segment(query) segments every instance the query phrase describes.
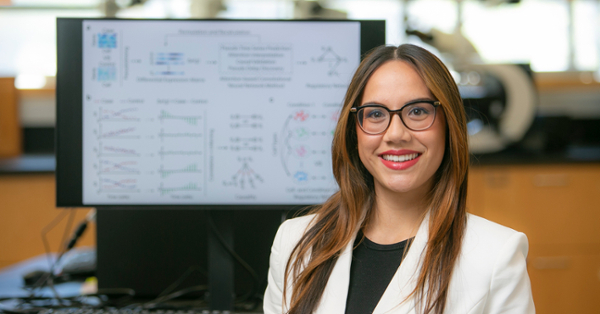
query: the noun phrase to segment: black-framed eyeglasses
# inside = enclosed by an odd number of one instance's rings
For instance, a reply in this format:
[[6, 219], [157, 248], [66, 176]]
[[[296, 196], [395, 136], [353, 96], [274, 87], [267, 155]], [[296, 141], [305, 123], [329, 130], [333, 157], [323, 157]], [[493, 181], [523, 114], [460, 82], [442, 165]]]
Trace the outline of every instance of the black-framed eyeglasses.
[[415, 131], [421, 131], [430, 128], [433, 124], [435, 120], [436, 112], [437, 107], [441, 105], [439, 101], [427, 100], [416, 100], [405, 104], [402, 108], [395, 110], [390, 110], [385, 106], [374, 104], [369, 104], [351, 108], [350, 112], [355, 113], [360, 127], [365, 133], [373, 135], [379, 134], [385, 132], [388, 128], [394, 114], [398, 114], [403, 124], [409, 129]]

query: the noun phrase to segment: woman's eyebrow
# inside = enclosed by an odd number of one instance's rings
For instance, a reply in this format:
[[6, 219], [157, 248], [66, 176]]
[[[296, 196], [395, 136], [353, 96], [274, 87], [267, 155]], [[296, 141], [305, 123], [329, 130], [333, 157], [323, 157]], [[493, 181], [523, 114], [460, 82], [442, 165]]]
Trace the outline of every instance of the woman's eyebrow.
[[376, 102], [369, 102], [361, 104], [361, 106], [372, 105], [377, 105], [385, 107], [388, 107], [384, 105], [384, 104]]
[[[407, 104], [416, 103], [423, 101], [436, 101], [436, 100], [430, 97], [426, 97], [424, 98], [417, 98], [409, 101], [403, 104], [403, 106]], [[382, 106], [387, 108], [387, 106], [381, 103], [376, 102], [374, 101], [370, 101], [372, 102], [368, 102], [361, 104], [361, 106], [372, 105], [377, 105]]]
[[405, 103], [404, 105], [408, 104], [413, 103], [424, 101], [436, 101], [435, 99], [428, 97], [424, 98], [420, 98], [414, 99]]

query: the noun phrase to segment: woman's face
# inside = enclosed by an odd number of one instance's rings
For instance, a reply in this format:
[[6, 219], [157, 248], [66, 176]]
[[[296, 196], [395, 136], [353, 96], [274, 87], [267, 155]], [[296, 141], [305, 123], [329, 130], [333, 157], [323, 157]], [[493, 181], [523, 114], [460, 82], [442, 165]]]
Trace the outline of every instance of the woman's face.
[[[444, 154], [446, 126], [445, 117], [442, 109], [438, 107], [434, 123], [430, 128], [420, 131], [413, 131], [406, 128], [398, 115], [393, 115], [388, 129], [383, 133], [375, 135], [369, 135], [362, 131], [357, 123], [356, 128], [358, 143], [358, 150], [361, 161], [373, 177], [376, 191], [383, 189], [399, 193], [416, 192], [427, 193], [432, 186], [434, 174], [440, 165]], [[424, 99], [435, 100], [419, 75], [411, 65], [403, 61], [394, 60], [383, 64], [373, 73], [364, 90], [361, 105], [370, 104], [380, 104], [391, 110], [401, 109], [405, 104], [417, 99]], [[394, 161], [406, 159], [406, 161]]]

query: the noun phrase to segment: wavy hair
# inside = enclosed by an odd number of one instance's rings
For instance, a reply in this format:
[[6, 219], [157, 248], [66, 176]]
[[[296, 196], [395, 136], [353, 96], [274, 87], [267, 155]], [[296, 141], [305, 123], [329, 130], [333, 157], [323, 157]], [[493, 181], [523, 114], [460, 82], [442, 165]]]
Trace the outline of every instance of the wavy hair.
[[310, 314], [317, 308], [328, 280], [338, 258], [358, 230], [363, 226], [374, 204], [375, 194], [373, 177], [362, 164], [357, 151], [356, 118], [350, 112], [351, 107], [360, 105], [365, 87], [372, 74], [384, 63], [395, 60], [406, 62], [416, 70], [433, 96], [440, 102], [446, 118], [446, 148], [442, 162], [435, 174], [435, 182], [429, 194], [430, 212], [428, 242], [422, 258], [422, 264], [415, 289], [409, 297], [416, 297], [418, 312], [425, 314], [442, 314], [445, 308], [452, 271], [459, 255], [466, 224], [467, 179], [469, 160], [465, 112], [456, 84], [444, 64], [435, 56], [426, 50], [417, 46], [405, 44], [398, 47], [384, 46], [373, 49], [362, 61], [353, 77], [346, 94], [332, 144], [332, 158], [333, 172], [340, 189], [323, 204], [310, 210], [315, 216], [311, 225], [295, 247], [286, 266], [283, 296], [286, 301], [288, 283], [291, 279], [291, 299], [288, 314]]

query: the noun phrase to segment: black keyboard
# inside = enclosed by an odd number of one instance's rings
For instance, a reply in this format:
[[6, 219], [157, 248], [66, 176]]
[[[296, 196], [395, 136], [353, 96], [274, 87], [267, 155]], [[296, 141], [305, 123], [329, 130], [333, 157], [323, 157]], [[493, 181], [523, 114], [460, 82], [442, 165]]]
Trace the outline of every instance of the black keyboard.
[[[48, 309], [38, 312], [38, 314], [237, 314], [235, 313], [253, 314], [249, 312], [240, 312], [222, 311], [200, 310], [161, 310], [137, 309], [123, 308], [119, 309], [115, 308], [102, 309], [86, 308], [64, 308], [60, 309]], [[261, 312], [252, 312], [255, 314], [259, 314]]]

